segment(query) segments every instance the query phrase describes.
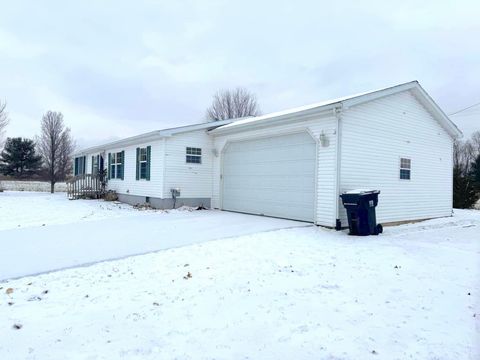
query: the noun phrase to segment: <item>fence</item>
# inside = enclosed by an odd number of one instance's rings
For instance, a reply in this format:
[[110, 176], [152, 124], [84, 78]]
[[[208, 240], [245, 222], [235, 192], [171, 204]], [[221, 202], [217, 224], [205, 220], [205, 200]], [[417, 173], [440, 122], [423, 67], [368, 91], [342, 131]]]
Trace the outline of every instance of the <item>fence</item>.
[[73, 179], [66, 182], [67, 188], [67, 195], [69, 199], [90, 198], [100, 198], [104, 194], [105, 190], [105, 184], [103, 180], [103, 176], [96, 174], [95, 175], [89, 174], [76, 175]]
[[[16, 180], [0, 180], [0, 189], [7, 191], [22, 191], [45, 192], [50, 192], [50, 183], [45, 181], [38, 181]], [[55, 184], [55, 192], [67, 192], [67, 184], [64, 182], [60, 182]]]

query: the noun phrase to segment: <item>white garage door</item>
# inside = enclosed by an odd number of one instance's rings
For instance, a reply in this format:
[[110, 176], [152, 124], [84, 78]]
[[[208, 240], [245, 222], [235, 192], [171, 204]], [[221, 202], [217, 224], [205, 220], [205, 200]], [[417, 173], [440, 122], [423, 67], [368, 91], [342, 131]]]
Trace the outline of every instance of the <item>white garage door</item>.
[[316, 145], [312, 137], [306, 132], [301, 133], [262, 139], [235, 142], [228, 144], [223, 157], [223, 198], [222, 209], [227, 210], [314, 222], [315, 171], [316, 151]]

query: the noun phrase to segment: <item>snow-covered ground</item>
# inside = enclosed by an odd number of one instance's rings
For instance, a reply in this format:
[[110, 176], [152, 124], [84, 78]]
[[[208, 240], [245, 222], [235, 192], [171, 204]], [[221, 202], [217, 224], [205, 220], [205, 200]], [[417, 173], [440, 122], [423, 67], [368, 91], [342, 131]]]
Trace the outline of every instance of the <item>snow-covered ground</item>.
[[53, 194], [40, 192], [6, 191], [0, 194], [0, 231], [10, 229], [59, 224], [64, 224], [94, 220], [100, 220], [126, 216], [128, 212], [131, 214], [139, 212], [130, 206], [118, 203], [83, 200], [77, 201], [69, 201], [65, 193], [57, 193]]
[[[313, 226], [265, 232], [190, 245], [149, 254], [0, 283], [0, 359], [293, 359], [480, 359], [480, 211], [455, 211], [454, 217], [388, 228], [378, 237], [351, 237], [346, 234]], [[105, 234], [111, 230], [106, 223]]]
[[35, 274], [135, 255], [212, 240], [292, 227], [309, 226], [306, 223], [234, 213], [215, 211], [196, 211], [190, 207], [164, 211], [158, 210], [139, 210], [125, 204], [107, 202], [99, 200], [81, 200], [69, 201], [65, 194], [51, 194], [14, 192], [0, 193], [0, 280]]

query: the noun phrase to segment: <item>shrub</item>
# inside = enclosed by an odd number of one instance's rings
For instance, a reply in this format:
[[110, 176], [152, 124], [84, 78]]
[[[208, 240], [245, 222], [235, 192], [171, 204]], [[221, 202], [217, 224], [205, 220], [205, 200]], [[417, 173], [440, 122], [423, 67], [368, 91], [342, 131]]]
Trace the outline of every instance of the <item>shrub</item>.
[[109, 190], [105, 193], [104, 198], [104, 200], [107, 201], [117, 201], [118, 199], [118, 194], [115, 192], [117, 191]]

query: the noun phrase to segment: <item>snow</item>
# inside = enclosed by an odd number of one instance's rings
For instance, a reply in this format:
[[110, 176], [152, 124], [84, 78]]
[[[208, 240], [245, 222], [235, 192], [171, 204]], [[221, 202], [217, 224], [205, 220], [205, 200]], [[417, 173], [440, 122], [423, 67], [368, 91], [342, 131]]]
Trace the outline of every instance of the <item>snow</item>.
[[30, 275], [108, 260], [217, 239], [306, 225], [300, 222], [218, 211], [199, 211], [186, 207], [174, 210], [161, 211], [149, 210], [138, 210], [128, 205], [95, 200], [79, 200], [69, 201], [65, 194], [50, 194], [14, 192], [0, 193], [0, 253], [2, 257], [0, 264], [0, 280], [21, 276]]
[[48, 193], [20, 191], [6, 191], [0, 194], [0, 231], [10, 229], [59, 224], [64, 224], [97, 220], [101, 220], [124, 216], [129, 212], [130, 214], [138, 212], [130, 206], [118, 203], [108, 202], [100, 202], [87, 200], [69, 201], [65, 193], [58, 193], [52, 194]]
[[[149, 254], [8, 281], [0, 282], [0, 359], [325, 359], [480, 359], [480, 266], [480, 211], [457, 209], [452, 217], [387, 228], [381, 236], [356, 237], [314, 226], [277, 230], [199, 243]], [[190, 216], [194, 211], [174, 214], [157, 214], [158, 218]], [[155, 214], [143, 212], [123, 217], [148, 218]], [[108, 220], [100, 237], [112, 230]], [[206, 211], [201, 213], [214, 218], [217, 213]], [[225, 221], [222, 226], [229, 227], [230, 223]]]
[[369, 193], [380, 192], [379, 190], [365, 189], [352, 189], [354, 190], [345, 191], [344, 194], [362, 194]]

